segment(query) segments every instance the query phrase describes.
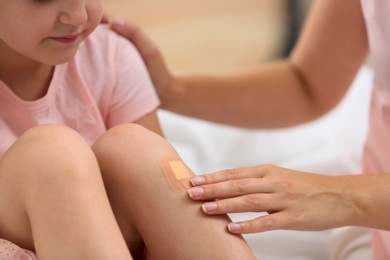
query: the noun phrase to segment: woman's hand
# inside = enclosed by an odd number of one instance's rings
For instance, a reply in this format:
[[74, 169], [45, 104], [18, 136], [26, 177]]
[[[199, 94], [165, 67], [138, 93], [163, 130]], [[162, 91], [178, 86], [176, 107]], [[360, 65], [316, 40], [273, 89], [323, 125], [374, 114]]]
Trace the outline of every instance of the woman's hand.
[[347, 187], [348, 176], [330, 176], [300, 172], [271, 165], [265, 165], [254, 167], [250, 167], [227, 170], [195, 177], [192, 181], [194, 187], [189, 190], [190, 197], [195, 200], [213, 200], [202, 205], [203, 211], [209, 215], [239, 212], [267, 212], [268, 214], [255, 219], [237, 223], [231, 223], [228, 227], [230, 232], [244, 234], [283, 229], [288, 230], [303, 230], [318, 231], [352, 224], [352, 220], [361, 214]]
[[143, 59], [147, 67], [152, 79], [154, 85], [161, 100], [165, 90], [170, 86], [174, 84], [172, 82], [174, 79], [165, 62], [162, 54], [159, 48], [152, 38], [136, 23], [130, 20], [126, 21], [121, 18], [111, 15], [105, 14], [102, 19], [102, 23], [107, 23], [110, 25], [111, 29], [129, 40], [135, 45]]

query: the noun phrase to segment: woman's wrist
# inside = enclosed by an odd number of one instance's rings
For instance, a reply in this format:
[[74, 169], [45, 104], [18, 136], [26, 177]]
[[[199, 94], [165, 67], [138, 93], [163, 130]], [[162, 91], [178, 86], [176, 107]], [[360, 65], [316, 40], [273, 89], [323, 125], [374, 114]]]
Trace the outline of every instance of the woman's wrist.
[[390, 215], [390, 207], [388, 204], [388, 200], [390, 193], [388, 187], [390, 179], [390, 175], [386, 174], [358, 174], [356, 175], [351, 175], [339, 176], [338, 179], [343, 188], [341, 194], [343, 200], [350, 206], [353, 211], [350, 217], [348, 217], [346, 225], [361, 226], [373, 228], [390, 230], [390, 226], [388, 220], [385, 216]]

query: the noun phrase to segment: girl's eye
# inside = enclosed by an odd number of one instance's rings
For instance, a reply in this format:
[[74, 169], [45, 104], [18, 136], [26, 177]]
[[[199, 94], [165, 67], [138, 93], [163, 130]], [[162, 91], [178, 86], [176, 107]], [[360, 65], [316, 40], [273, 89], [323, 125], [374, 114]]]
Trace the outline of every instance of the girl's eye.
[[34, 2], [41, 3], [45, 3], [49, 1], [50, 0], [33, 0]]

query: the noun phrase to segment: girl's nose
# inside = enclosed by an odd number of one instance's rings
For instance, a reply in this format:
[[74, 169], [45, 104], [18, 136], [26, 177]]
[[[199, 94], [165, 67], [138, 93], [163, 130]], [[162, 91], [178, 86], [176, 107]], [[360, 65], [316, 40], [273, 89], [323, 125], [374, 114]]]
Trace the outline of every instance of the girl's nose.
[[64, 1], [64, 3], [61, 8], [61, 11], [59, 15], [59, 22], [65, 24], [73, 25], [74, 26], [78, 26], [82, 25], [86, 23], [88, 18], [86, 7], [86, 1], [84, 0], [66, 0], [68, 1]]

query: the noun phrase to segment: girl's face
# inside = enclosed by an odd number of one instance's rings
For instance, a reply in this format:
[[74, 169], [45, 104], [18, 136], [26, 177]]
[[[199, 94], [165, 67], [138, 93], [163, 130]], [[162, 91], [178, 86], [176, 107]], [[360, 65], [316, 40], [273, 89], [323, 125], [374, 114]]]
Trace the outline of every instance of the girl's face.
[[53, 65], [63, 63], [72, 58], [76, 52], [80, 43], [94, 30], [99, 23], [102, 15], [102, 4], [101, 0], [0, 0], [0, 53], [14, 54], [16, 58], [25, 58], [47, 64]]

